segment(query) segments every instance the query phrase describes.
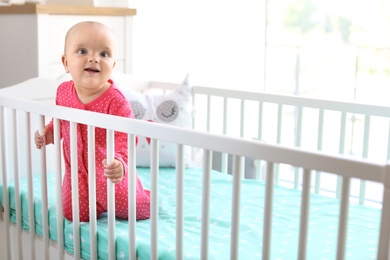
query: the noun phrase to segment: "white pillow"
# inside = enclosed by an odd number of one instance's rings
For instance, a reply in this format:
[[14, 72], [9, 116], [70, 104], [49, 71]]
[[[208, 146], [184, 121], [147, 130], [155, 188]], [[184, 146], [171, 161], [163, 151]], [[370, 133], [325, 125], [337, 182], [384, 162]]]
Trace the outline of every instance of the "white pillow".
[[[118, 87], [129, 101], [135, 116], [138, 119], [188, 128], [191, 128], [192, 122], [192, 114], [193, 110], [192, 105], [192, 88], [188, 83], [188, 74], [183, 82], [177, 89], [161, 94], [150, 94], [137, 91], [130, 87], [126, 87], [122, 84], [118, 84]], [[160, 167], [175, 167], [176, 163], [176, 144], [163, 141], [160, 141], [159, 158]], [[136, 154], [136, 162], [138, 167], [150, 167], [150, 153], [149, 138], [140, 136]], [[187, 146], [184, 151], [185, 151], [184, 157], [187, 167], [189, 166], [190, 158], [190, 151]]]

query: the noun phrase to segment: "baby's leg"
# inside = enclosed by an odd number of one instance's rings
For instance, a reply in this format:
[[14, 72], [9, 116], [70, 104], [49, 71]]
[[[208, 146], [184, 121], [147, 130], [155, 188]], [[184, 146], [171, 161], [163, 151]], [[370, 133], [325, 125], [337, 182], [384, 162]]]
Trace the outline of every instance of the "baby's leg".
[[[71, 180], [69, 176], [65, 174], [64, 178], [62, 190], [63, 213], [64, 217], [70, 221], [73, 221], [72, 196]], [[79, 220], [83, 222], [88, 222], [89, 220], [89, 207], [88, 190], [88, 186], [83, 183], [79, 180]]]
[[[146, 219], [150, 218], [150, 192], [144, 189], [139, 179], [137, 177], [136, 190], [136, 219], [139, 220]], [[116, 201], [115, 205], [116, 207], [116, 216], [123, 219], [128, 219], [128, 184], [127, 179], [125, 179], [116, 185], [115, 197]]]

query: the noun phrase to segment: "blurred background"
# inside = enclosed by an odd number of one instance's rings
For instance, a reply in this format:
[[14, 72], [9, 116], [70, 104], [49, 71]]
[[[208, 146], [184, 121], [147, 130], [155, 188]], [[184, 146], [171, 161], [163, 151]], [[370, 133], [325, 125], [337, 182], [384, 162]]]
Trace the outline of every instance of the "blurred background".
[[180, 81], [189, 71], [191, 84], [274, 93], [289, 94], [387, 105], [390, 82], [390, 2], [386, 0], [271, 0], [264, 1], [250, 0], [235, 1], [209, 0], [191, 1], [187, 0], [133, 0], [128, 4], [138, 10], [134, 19], [134, 74], [170, 81]]

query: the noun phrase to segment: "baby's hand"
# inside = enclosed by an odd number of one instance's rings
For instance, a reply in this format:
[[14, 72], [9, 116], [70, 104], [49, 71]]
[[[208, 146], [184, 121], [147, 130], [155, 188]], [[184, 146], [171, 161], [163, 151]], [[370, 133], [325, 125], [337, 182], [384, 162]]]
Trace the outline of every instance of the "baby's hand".
[[35, 132], [34, 137], [35, 144], [37, 149], [41, 149], [45, 144], [53, 143], [53, 133], [49, 127], [47, 125], [43, 130], [43, 131], [42, 135], [40, 135], [38, 130]]
[[110, 179], [112, 183], [117, 183], [121, 182], [124, 176], [124, 169], [122, 164], [123, 163], [116, 159], [108, 165], [107, 164], [107, 159], [104, 159], [102, 163], [103, 163], [104, 169], [104, 176], [109, 179]]

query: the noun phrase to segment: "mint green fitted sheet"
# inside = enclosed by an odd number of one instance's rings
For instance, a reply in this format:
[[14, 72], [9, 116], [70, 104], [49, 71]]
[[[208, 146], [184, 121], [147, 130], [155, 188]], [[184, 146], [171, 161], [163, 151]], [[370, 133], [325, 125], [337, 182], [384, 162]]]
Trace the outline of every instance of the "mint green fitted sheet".
[[[274, 194], [271, 259], [297, 259], [301, 192], [297, 190], [276, 186]], [[337, 244], [337, 239], [339, 208], [339, 200], [315, 194], [311, 194], [311, 201], [307, 259], [335, 259]], [[263, 182], [252, 180], [243, 180], [242, 186], [241, 213], [240, 218], [239, 259], [262, 259], [262, 243], [264, 192], [265, 188]], [[230, 259], [230, 232], [232, 176], [213, 171], [211, 179], [211, 206], [210, 210], [209, 259]], [[379, 231], [380, 209], [359, 205], [351, 205], [348, 230], [347, 245], [347, 259], [376, 259]], [[200, 259], [202, 183], [202, 170], [197, 168], [190, 168], [185, 170], [184, 229], [184, 259]], [[176, 178], [175, 169], [167, 168], [161, 168], [159, 174], [159, 215], [158, 242], [159, 259], [175, 259], [175, 250]], [[137, 221], [136, 243], [137, 253], [140, 259], [150, 259], [150, 220]], [[128, 226], [127, 221], [117, 219], [116, 224], [116, 237], [117, 259], [128, 259]], [[48, 174], [50, 236], [52, 240], [57, 240], [57, 228], [55, 207], [62, 203], [56, 203], [55, 194], [55, 182], [54, 175]], [[108, 259], [108, 239], [107, 217], [98, 219], [98, 254], [100, 259]], [[40, 184], [40, 178], [36, 175], [34, 179], [35, 225], [37, 234], [42, 235], [42, 223]], [[81, 223], [80, 227], [81, 245], [81, 256], [85, 259], [90, 259], [89, 223]], [[21, 179], [23, 228], [28, 230], [27, 179]], [[65, 219], [64, 224], [65, 247], [68, 252], [73, 253], [73, 224]], [[149, 168], [139, 168], [138, 173], [145, 187], [150, 187]], [[15, 199], [14, 188], [11, 184], [9, 191], [11, 208], [15, 209]], [[11, 211], [11, 220], [15, 222], [15, 210]], [[3, 194], [1, 186], [0, 201], [3, 202]]]

